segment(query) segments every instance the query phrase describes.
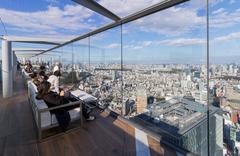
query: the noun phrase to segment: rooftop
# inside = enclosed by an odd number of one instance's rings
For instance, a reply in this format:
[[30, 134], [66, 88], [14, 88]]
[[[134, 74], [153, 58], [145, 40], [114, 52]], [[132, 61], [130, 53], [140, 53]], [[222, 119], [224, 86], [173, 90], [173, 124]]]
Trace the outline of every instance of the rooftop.
[[[147, 112], [134, 117], [136, 120], [139, 118], [145, 122], [151, 123], [150, 124], [152, 130], [152, 126], [155, 125], [156, 129], [159, 129], [159, 131], [163, 131], [168, 133], [173, 134], [176, 136], [180, 136], [182, 135], [191, 129], [195, 126], [199, 124], [207, 118], [207, 106], [204, 105], [198, 102], [193, 101], [180, 97], [175, 97], [171, 99], [166, 101], [161, 101], [161, 102], [150, 105]], [[218, 110], [218, 108], [210, 106], [209, 110], [210, 114], [216, 113]]]

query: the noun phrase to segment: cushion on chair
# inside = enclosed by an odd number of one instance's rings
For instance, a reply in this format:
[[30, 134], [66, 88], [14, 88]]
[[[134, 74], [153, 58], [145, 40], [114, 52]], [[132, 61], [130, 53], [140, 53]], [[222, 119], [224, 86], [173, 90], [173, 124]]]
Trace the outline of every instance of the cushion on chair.
[[[51, 115], [49, 111], [41, 113], [41, 127], [46, 127], [51, 125]], [[39, 110], [43, 109], [48, 108], [48, 107], [44, 101], [42, 100], [38, 100], [35, 98], [34, 98], [35, 100], [36, 108]]]

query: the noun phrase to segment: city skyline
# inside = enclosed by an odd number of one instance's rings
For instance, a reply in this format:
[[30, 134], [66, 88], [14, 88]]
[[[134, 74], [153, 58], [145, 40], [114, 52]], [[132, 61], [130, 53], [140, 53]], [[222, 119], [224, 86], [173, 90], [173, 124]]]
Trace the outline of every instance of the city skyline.
[[[28, 101], [34, 105], [33, 114], [41, 131], [42, 120], [46, 119], [51, 122], [47, 126], [51, 127], [54, 123], [52, 115], [60, 115], [61, 112], [71, 115], [70, 104], [66, 109], [62, 106], [64, 100], [70, 102], [81, 101], [78, 111], [85, 117], [85, 112], [96, 113], [95, 109], [102, 113], [109, 113], [108, 117], [121, 118], [122, 122], [132, 125], [135, 129], [139, 128], [146, 133], [146, 137], [151, 136], [159, 143], [163, 143], [170, 147], [190, 154], [223, 156], [228, 155], [239, 155], [240, 145], [240, 77], [240, 0], [190, 0], [162, 11], [145, 8], [166, 1], [161, 7], [180, 1], [156, 0], [97, 0], [91, 1], [97, 9], [101, 9], [96, 2], [122, 18], [127, 17], [126, 19], [112, 21], [103, 16], [80, 5], [71, 0], [18, 0], [14, 1], [2, 0], [0, 7], [0, 35], [9, 37], [2, 38], [0, 58], [2, 89], [3, 97], [15, 96], [16, 80], [25, 79], [28, 89]], [[36, 37], [41, 37], [44, 41], [31, 43], [24, 41], [11, 40], [11, 36]], [[58, 104], [51, 104], [48, 98], [51, 94], [55, 97], [61, 96]], [[47, 38], [58, 39], [57, 44], [46, 44]], [[52, 111], [51, 106], [60, 106], [61, 111]], [[133, 18], [127, 16], [145, 9], [142, 13], [136, 13]], [[47, 118], [40, 116], [44, 113], [50, 113]], [[207, 4], [209, 8], [209, 22], [207, 15]], [[121, 124], [114, 121], [114, 125], [117, 127]], [[82, 36], [81, 40], [71, 39]], [[38, 130], [39, 138], [41, 138], [42, 133]], [[61, 121], [56, 116], [59, 124], [61, 127]], [[129, 24], [123, 21], [130, 19]], [[98, 115], [96, 122], [101, 121]], [[117, 133], [111, 130], [110, 135]], [[105, 25], [112, 23], [113, 27]], [[62, 39], [67, 43], [61, 44]], [[91, 119], [89, 113], [86, 118]]]
[[[205, 60], [206, 54], [206, 16], [205, 3], [201, 0], [193, 0], [185, 3], [154, 14], [133, 22], [123, 25], [123, 44], [121, 45], [121, 40], [120, 27], [115, 28], [91, 37], [91, 46], [96, 46], [104, 49], [105, 55], [113, 58], [120, 57], [121, 47], [122, 45], [124, 60], [134, 57], [140, 61], [143, 57], [148, 61], [156, 60], [155, 63], [162, 63], [156, 61], [163, 61], [163, 63], [173, 62], [173, 60], [177, 60], [181, 63], [191, 60], [193, 62]], [[8, 35], [31, 36], [39, 37], [39, 31], [43, 32], [43, 36], [54, 38], [63, 38], [67, 39], [90, 31], [111, 22], [105, 18], [82, 7], [70, 1], [66, 0], [60, 2], [57, 0], [44, 0], [36, 2], [35, 1], [16, 3], [4, 0], [0, 5], [0, 16], [8, 29]], [[238, 44], [240, 37], [240, 33], [238, 29], [240, 22], [239, 18], [240, 14], [239, 6], [240, 2], [232, 0], [212, 0], [210, 3], [210, 61], [218, 63], [223, 63], [220, 60], [231, 63], [239, 60], [240, 56], [238, 50]], [[138, 5], [129, 8], [126, 4], [133, 4], [133, 0], [123, 0], [112, 3], [105, 0], [99, 0], [98, 2], [115, 13], [123, 17], [144, 8], [144, 6], [149, 6], [161, 1], [151, 0], [141, 0]], [[81, 52], [82, 48], [75, 48], [75, 51]], [[3, 28], [1, 27], [0, 32], [5, 35]], [[57, 18], [57, 20], [50, 22], [51, 18]], [[24, 46], [24, 44], [16, 44], [16, 46]], [[95, 50], [92, 50], [92, 53], [99, 53]], [[229, 59], [224, 59], [227, 53]], [[45, 15], [44, 19], [40, 16]], [[87, 39], [82, 41], [86, 43]], [[31, 5], [36, 3], [39, 5]], [[11, 13], [11, 18], [8, 17]], [[151, 51], [151, 56], [148, 55]]]

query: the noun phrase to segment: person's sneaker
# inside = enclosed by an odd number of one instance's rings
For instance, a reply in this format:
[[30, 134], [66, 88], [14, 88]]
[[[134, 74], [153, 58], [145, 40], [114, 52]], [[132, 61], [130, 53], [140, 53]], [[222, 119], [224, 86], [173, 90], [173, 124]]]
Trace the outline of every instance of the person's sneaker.
[[95, 120], [95, 116], [89, 116], [89, 118], [85, 120], [90, 121], [91, 121]]

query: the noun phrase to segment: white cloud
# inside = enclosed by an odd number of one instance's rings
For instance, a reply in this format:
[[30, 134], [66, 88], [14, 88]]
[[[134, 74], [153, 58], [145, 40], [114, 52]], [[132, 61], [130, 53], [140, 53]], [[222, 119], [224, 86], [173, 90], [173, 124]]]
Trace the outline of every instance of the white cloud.
[[213, 42], [225, 42], [233, 40], [240, 39], [240, 32], [234, 32], [236, 33], [232, 33], [224, 36], [217, 37], [213, 39]]
[[174, 8], [169, 8], [169, 9], [159, 13], [151, 15], [146, 18], [138, 20], [136, 23], [140, 28], [142, 31], [149, 32], [155, 32], [159, 34], [166, 35], [176, 36], [181, 35], [185, 33], [191, 32], [193, 30], [197, 28], [200, 28], [205, 22], [205, 18], [197, 15], [197, 12], [190, 9], [177, 8], [173, 7]]
[[119, 48], [121, 45], [117, 43], [114, 43], [110, 44], [104, 47], [104, 48], [109, 49]]
[[229, 3], [232, 4], [236, 3], [236, 0], [230, 0]]
[[21, 30], [25, 33], [25, 30], [36, 32], [40, 32], [46, 34], [52, 34], [53, 32], [57, 32], [58, 30], [65, 31], [78, 31], [82, 29], [90, 29], [91, 27], [85, 20], [93, 15], [93, 12], [89, 11], [88, 9], [84, 8], [79, 5], [66, 5], [63, 9], [57, 8], [59, 7], [48, 6], [47, 10], [38, 11], [34, 12], [25, 12], [10, 10], [2, 8], [0, 8], [0, 16], [5, 23], [7, 25], [11, 27], [11, 29], [16, 29]]
[[123, 49], [137, 50], [145, 48], [146, 47], [141, 44], [127, 44], [126, 46], [126, 43], [123, 47]]
[[57, 4], [61, 1], [57, 0], [44, 0], [47, 2], [51, 4]]
[[[134, 29], [137, 27], [142, 31], [148, 32], [152, 32], [165, 35], [173, 35], [175, 36], [190, 32], [194, 29], [202, 26], [205, 22], [205, 18], [198, 15], [198, 9], [202, 9], [205, 5], [202, 0], [195, 0], [193, 1], [188, 1], [186, 6], [177, 7], [173, 7], [161, 12], [154, 14], [142, 19], [141, 19], [129, 24], [133, 26], [128, 27]], [[113, 1], [105, 0], [101, 0], [98, 2], [118, 15], [125, 16], [134, 13], [147, 7], [163, 1], [164, 0], [138, 0], [136, 4], [136, 0], [123, 0]], [[211, 0], [212, 3], [215, 3], [220, 0]]]
[[[205, 8], [206, 10], [206, 1], [200, 0], [194, 0], [192, 1], [186, 2], [186, 6], [177, 7], [173, 7], [159, 13], [151, 15], [144, 19], [143, 19], [139, 22], [142, 29], [143, 30], [147, 32], [156, 32], [160, 34], [167, 35], [167, 36], [172, 35], [176, 36], [188, 33], [190, 33], [195, 30], [205, 29], [206, 23], [206, 16], [204, 15], [199, 15], [199, 10], [204, 11]], [[227, 14], [226, 10], [222, 8], [214, 11], [215, 15], [210, 17], [210, 19], [211, 25], [217, 27], [218, 24], [223, 25], [223, 23], [226, 23], [226, 27], [231, 24], [231, 20], [237, 22], [238, 20], [239, 14], [240, 12], [237, 12], [233, 13]], [[209, 2], [211, 7], [223, 2], [225, 0], [210, 0]], [[231, 16], [230, 18], [228, 17]]]
[[207, 42], [205, 41], [207, 40], [205, 40], [201, 38], [179, 38], [177, 39], [163, 40], [156, 43], [165, 45], [170, 46], [189, 46], [198, 45], [202, 45]]
[[210, 17], [210, 27], [213, 28], [225, 28], [238, 25], [240, 24], [240, 10], [235, 10], [231, 12], [223, 11], [222, 13], [221, 11], [211, 16]]
[[[157, 33], [161, 35], [172, 36], [177, 36], [193, 32], [195, 30], [204, 30], [206, 25], [206, 15], [200, 15], [199, 13], [200, 9], [202, 11], [206, 10], [206, 1], [200, 0], [191, 0], [193, 1], [186, 2], [185, 5], [178, 5], [180, 6], [170, 8], [166, 10], [149, 16], [145, 18], [141, 19], [129, 24], [130, 26], [125, 28], [131, 29], [125, 32], [130, 32], [137, 27], [142, 31], [146, 32], [150, 32]], [[115, 1], [103, 0], [99, 0], [100, 4], [111, 10], [118, 15], [125, 16], [147, 7], [162, 1], [163, 0], [138, 0], [138, 3], [136, 3], [136, 0], [121, 0]], [[212, 12], [210, 19], [210, 26], [214, 28], [226, 28], [240, 23], [240, 12], [237, 11], [230, 13], [226, 10], [221, 8]], [[215, 7], [216, 5], [229, 0], [210, 0], [210, 7]], [[230, 1], [234, 2], [235, 0]]]
[[138, 50], [144, 48], [143, 46], [132, 46], [131, 48], [134, 50]]
[[150, 41], [144, 41], [143, 44], [143, 46], [149, 46], [154, 42]]
[[200, 38], [177, 38], [175, 39], [160, 40], [150, 41], [144, 41], [136, 43], [126, 45], [125, 44], [123, 48], [125, 49], [137, 50], [149, 47], [150, 46], [158, 46], [162, 45], [167, 46], [178, 46], [176, 47], [183, 46], [189, 46], [200, 45], [204, 45], [205, 42], [206, 44], [206, 39]]
[[[9, 10], [0, 8], [0, 16], [7, 25], [8, 26], [12, 26], [7, 29], [21, 30], [24, 32], [42, 33], [51, 35], [59, 33], [59, 29], [62, 33], [71, 31], [74, 32], [85, 29], [89, 31], [97, 28], [95, 24], [100, 21], [93, 20], [91, 17], [94, 13], [91, 11], [78, 5], [67, 5], [62, 9], [56, 7], [50, 6], [45, 10], [34, 12], [25, 12]], [[205, 29], [206, 17], [198, 14], [198, 10], [205, 8], [206, 4], [201, 0], [194, 0], [192, 1], [186, 2], [186, 5], [181, 5], [177, 7], [173, 7], [166, 10], [128, 24], [127, 28], [122, 31], [125, 33], [131, 33], [132, 29], [147, 32], [157, 33], [161, 35], [172, 36], [177, 36], [193, 32], [195, 30]], [[103, 0], [99, 0], [98, 2], [115, 13], [119, 15], [125, 16], [164, 0], [136, 0], [119, 0], [115, 1]], [[210, 18], [210, 26], [214, 28], [223, 28], [235, 25], [240, 23], [240, 11], [236, 10], [233, 12], [228, 12], [222, 8], [213, 11], [213, 14]], [[224, 1], [225, 0], [210, 0], [211, 4], [215, 5]], [[49, 2], [57, 2], [60, 0], [45, 0]], [[102, 21], [104, 21], [103, 17]]]
[[224, 8], [220, 8], [212, 12], [212, 14], [220, 14], [225, 13], [225, 9]]
[[100, 0], [99, 3], [105, 7], [110, 10], [114, 13], [120, 16], [124, 17], [128, 15], [136, 12], [146, 8], [150, 6], [160, 2], [164, 0], [161, 0], [129, 0]]
[[[134, 41], [132, 44], [124, 45], [123, 49], [124, 48], [135, 50], [146, 48], [150, 46], [157, 46], [161, 45], [168, 46], [178, 46], [176, 47], [183, 46], [189, 46], [202, 45], [206, 44], [206, 39], [202, 38], [175, 38], [173, 39], [160, 40], [150, 41], [144, 41], [136, 43]], [[210, 41], [211, 45], [213, 43], [219, 43], [226, 42], [234, 40], [240, 39], [240, 32], [236, 32], [234, 33], [228, 34], [224, 36], [222, 36], [216, 37], [211, 40]]]

